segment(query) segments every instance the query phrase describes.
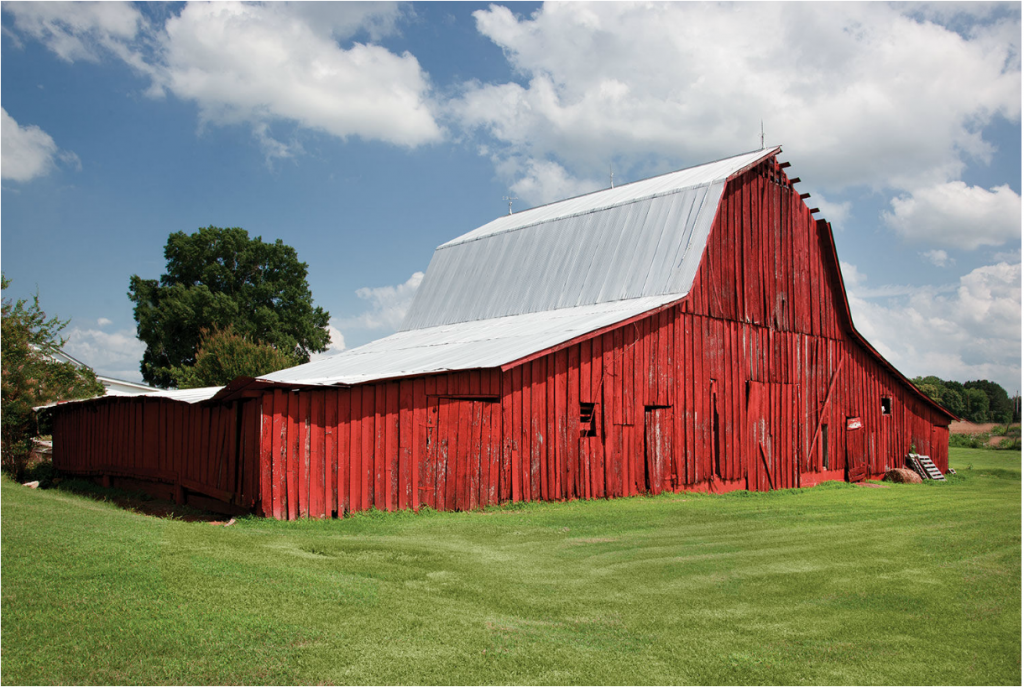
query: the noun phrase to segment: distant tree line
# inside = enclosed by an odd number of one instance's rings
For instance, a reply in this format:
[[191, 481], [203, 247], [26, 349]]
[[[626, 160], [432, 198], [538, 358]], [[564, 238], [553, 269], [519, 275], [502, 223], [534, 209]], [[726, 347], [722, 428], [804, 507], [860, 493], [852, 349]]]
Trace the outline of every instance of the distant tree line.
[[975, 423], [983, 423], [994, 422], [999, 423], [1020, 422], [1020, 396], [1011, 398], [1003, 387], [997, 383], [987, 380], [978, 380], [962, 383], [950, 380], [943, 380], [935, 376], [927, 376], [910, 379], [918, 388], [933, 400], [957, 416]]

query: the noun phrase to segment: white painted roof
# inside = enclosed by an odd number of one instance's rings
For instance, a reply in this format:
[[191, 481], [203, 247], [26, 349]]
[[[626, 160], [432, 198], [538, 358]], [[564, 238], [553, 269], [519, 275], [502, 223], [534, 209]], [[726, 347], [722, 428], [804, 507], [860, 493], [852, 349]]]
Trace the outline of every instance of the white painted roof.
[[498, 367], [610, 325], [618, 323], [676, 300], [678, 295], [634, 299], [425, 328], [401, 332], [330, 357], [266, 375], [260, 381], [305, 385], [352, 385], [376, 380], [447, 371]]
[[750, 153], [505, 216], [438, 247], [401, 328], [407, 330], [644, 297], [687, 293], [695, 276], [727, 178], [779, 151], [775, 148]]

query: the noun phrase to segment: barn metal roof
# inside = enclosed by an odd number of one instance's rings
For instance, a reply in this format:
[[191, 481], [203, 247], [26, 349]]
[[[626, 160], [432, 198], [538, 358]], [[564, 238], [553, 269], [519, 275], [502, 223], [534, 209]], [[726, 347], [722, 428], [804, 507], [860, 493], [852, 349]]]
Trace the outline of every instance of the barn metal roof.
[[444, 248], [492, 235], [558, 219], [605, 209], [622, 204], [726, 181], [732, 176], [781, 151], [781, 146], [754, 151], [602, 190], [526, 210], [499, 218], [443, 244], [438, 248]]
[[727, 178], [780, 151], [778, 147], [745, 154], [543, 206], [498, 219], [438, 247], [401, 329], [406, 330], [660, 295], [687, 293], [695, 276]]
[[448, 371], [499, 367], [605, 327], [621, 322], [679, 299], [677, 295], [642, 298], [438, 326], [401, 332], [330, 357], [266, 375], [258, 381], [300, 385], [350, 385], [377, 380]]
[[438, 247], [399, 333], [328, 358], [266, 375], [259, 381], [301, 385], [346, 385], [420, 374], [501, 366], [683, 298], [691, 288], [725, 184], [730, 177], [781, 151], [778, 147], [753, 152], [531, 209], [498, 219]]
[[[438, 247], [399, 333], [342, 353], [261, 377], [257, 382], [302, 385], [348, 385], [428, 373], [499, 367], [684, 298], [691, 288], [727, 179], [780, 152], [778, 147], [756, 151], [565, 200], [497, 219]], [[195, 403], [215, 398], [220, 387], [200, 389], [161, 391], [146, 396]]]

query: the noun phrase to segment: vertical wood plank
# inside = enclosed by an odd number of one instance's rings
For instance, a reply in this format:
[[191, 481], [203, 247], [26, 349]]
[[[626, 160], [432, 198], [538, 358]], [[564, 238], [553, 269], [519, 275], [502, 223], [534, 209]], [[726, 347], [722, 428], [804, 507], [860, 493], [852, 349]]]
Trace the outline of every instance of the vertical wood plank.
[[399, 384], [399, 415], [398, 430], [399, 440], [398, 479], [398, 500], [397, 507], [402, 510], [412, 507], [413, 482], [412, 473], [412, 463], [413, 441], [415, 437], [413, 418], [413, 380], [402, 380]]
[[454, 507], [454, 502], [451, 498], [454, 491], [454, 486], [452, 486], [452, 494], [449, 493], [449, 463], [454, 463], [454, 455], [455, 441], [453, 441], [452, 432], [453, 427], [457, 427], [458, 417], [452, 417], [450, 398], [440, 398], [438, 406], [438, 447], [437, 462], [435, 466], [435, 498], [438, 510], [448, 510]]
[[361, 498], [361, 505], [362, 509], [368, 509], [375, 505], [376, 494], [375, 449], [375, 398], [377, 389], [375, 384], [367, 384], [362, 386], [361, 393], [361, 468], [360, 480]]
[[554, 408], [555, 486], [554, 491], [556, 499], [564, 499], [568, 497], [569, 493], [567, 481], [568, 471], [567, 461], [568, 453], [568, 411], [567, 407], [568, 399], [567, 385], [568, 373], [568, 354], [566, 348], [554, 353], [555, 372], [554, 379], [549, 381], [549, 385], [553, 382]]
[[386, 507], [388, 511], [394, 511], [397, 506], [398, 501], [400, 466], [400, 439], [399, 435], [400, 413], [400, 384], [396, 382], [388, 382], [386, 386], [385, 420], [386, 450], [385, 478], [386, 500]]
[[339, 467], [339, 437], [341, 429], [339, 425], [339, 396], [347, 391], [332, 390], [325, 393], [324, 398], [324, 459], [325, 463], [324, 482], [324, 505], [325, 517], [329, 518], [335, 515], [341, 518], [344, 514], [344, 488], [340, 482]]
[[363, 434], [363, 387], [352, 387], [349, 392], [349, 410], [350, 414], [349, 431], [349, 491], [350, 497], [349, 512], [360, 512], [368, 507], [365, 495], [365, 486], [366, 469], [363, 462], [364, 453], [362, 440]]
[[476, 401], [471, 401], [464, 404], [469, 412], [472, 441], [468, 456], [466, 472], [467, 477], [466, 481], [467, 495], [466, 501], [468, 509], [475, 510], [481, 505], [480, 496], [485, 479], [484, 470], [487, 466], [487, 462], [484, 458], [483, 421], [483, 403]]
[[534, 499], [548, 500], [547, 480], [547, 467], [545, 461], [546, 426], [545, 421], [547, 398], [545, 385], [546, 377], [546, 358], [540, 358], [529, 363], [532, 375], [531, 388], [530, 422], [531, 432], [530, 436], [531, 450], [531, 488]]
[[567, 397], [566, 406], [567, 436], [566, 440], [567, 460], [567, 497], [572, 498], [586, 498], [585, 481], [585, 471], [580, 460], [580, 395], [581, 362], [580, 358], [581, 348], [578, 344], [567, 349], [567, 378], [566, 385]]
[[523, 364], [511, 369], [512, 389], [512, 404], [511, 422], [504, 431], [511, 431], [512, 444], [511, 449], [511, 483], [512, 491], [511, 498], [515, 503], [524, 500], [523, 447]]
[[410, 443], [410, 506], [415, 512], [420, 510], [420, 488], [424, 483], [423, 479], [427, 447], [427, 429], [425, 383], [421, 376], [411, 381], [412, 386], [410, 396], [411, 410], [412, 436]]
[[298, 517], [305, 518], [309, 517], [310, 469], [310, 415], [310, 392], [295, 392], [298, 402], [297, 428], [296, 457], [297, 490], [298, 502]]
[[595, 337], [589, 340], [591, 348], [591, 392], [590, 401], [596, 404], [593, 422], [597, 423], [596, 436], [590, 442], [591, 455], [590, 453], [592, 483], [591, 488], [593, 495], [603, 499], [606, 495], [605, 462], [605, 443], [606, 429], [605, 425], [606, 411], [602, 396], [604, 383], [604, 371], [602, 337]]
[[330, 517], [330, 511], [327, 507], [325, 485], [329, 485], [328, 472], [326, 461], [327, 449], [326, 409], [325, 404], [326, 395], [324, 391], [317, 390], [310, 393], [309, 441], [309, 516], [313, 518], [321, 518]]
[[513, 394], [512, 371], [507, 371], [501, 375], [499, 392], [500, 396], [500, 417], [495, 417], [494, 422], [497, 426], [492, 426], [492, 432], [499, 443], [501, 452], [500, 457], [501, 461], [497, 478], [497, 502], [507, 502], [513, 499], [513, 472], [512, 461], [513, 439]]
[[547, 373], [543, 380], [544, 391], [546, 400], [546, 412], [543, 418], [545, 441], [545, 447], [544, 458], [546, 462], [547, 488], [547, 500], [555, 501], [560, 498], [559, 488], [561, 481], [558, 475], [558, 448], [557, 411], [556, 356], [546, 355]]
[[382, 383], [376, 385], [374, 415], [373, 414], [374, 440], [373, 448], [374, 492], [373, 502], [375, 509], [383, 511], [387, 510], [390, 499], [389, 480], [388, 466], [386, 421], [387, 411], [387, 384]]
[[272, 505], [273, 518], [280, 520], [286, 516], [286, 487], [287, 483], [286, 474], [287, 434], [287, 395], [280, 389], [275, 389], [273, 393], [273, 428]]
[[499, 503], [500, 493], [500, 476], [502, 472], [502, 453], [500, 449], [502, 441], [502, 421], [500, 403], [485, 403], [484, 428], [483, 434], [487, 447], [487, 452], [490, 458], [489, 480], [487, 486], [487, 497], [483, 505], [493, 505]]
[[353, 478], [358, 472], [355, 466], [356, 454], [353, 448], [353, 428], [355, 424], [352, 417], [352, 400], [354, 392], [351, 388], [338, 390], [336, 397], [337, 409], [337, 462], [336, 466], [337, 492], [336, 508], [338, 517], [342, 518], [346, 513], [352, 512], [352, 503], [358, 501]]
[[[605, 394], [604, 398], [608, 420], [607, 435], [605, 446], [606, 484], [606, 493], [610, 496], [622, 496], [621, 437], [621, 356], [613, 334], [609, 333], [603, 336], [602, 348], [605, 352], [604, 358]], [[618, 341], [621, 343], [621, 334]]]

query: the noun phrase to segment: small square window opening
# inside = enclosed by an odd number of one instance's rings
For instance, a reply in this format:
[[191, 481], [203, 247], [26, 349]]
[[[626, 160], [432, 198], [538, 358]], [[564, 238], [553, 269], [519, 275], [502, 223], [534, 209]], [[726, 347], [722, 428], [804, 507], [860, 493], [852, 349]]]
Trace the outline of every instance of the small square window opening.
[[580, 402], [580, 437], [593, 437], [597, 436], [595, 415], [596, 403], [588, 403]]

